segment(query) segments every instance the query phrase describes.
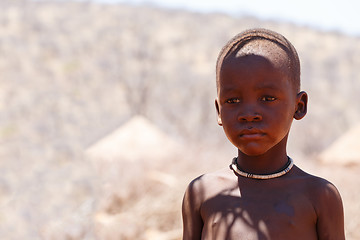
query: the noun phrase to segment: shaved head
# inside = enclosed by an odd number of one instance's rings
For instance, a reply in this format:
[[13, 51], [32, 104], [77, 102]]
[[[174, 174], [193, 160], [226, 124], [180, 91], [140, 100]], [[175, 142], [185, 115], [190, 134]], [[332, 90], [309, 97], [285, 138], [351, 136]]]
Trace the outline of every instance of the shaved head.
[[298, 55], [293, 45], [282, 35], [266, 29], [250, 29], [237, 35], [226, 44], [222, 49], [217, 59], [216, 72], [216, 83], [218, 89], [219, 83], [219, 73], [224, 61], [230, 57], [240, 57], [252, 55], [262, 56], [270, 60], [276, 67], [280, 67], [287, 72], [289, 77], [292, 82], [294, 88], [297, 92], [300, 91], [300, 64]]

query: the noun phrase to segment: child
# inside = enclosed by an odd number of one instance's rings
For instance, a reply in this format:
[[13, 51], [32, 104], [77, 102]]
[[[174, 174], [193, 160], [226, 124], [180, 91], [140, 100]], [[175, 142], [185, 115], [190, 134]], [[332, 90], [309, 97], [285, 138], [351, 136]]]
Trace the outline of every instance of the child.
[[222, 240], [235, 239], [257, 240], [262, 239], [289, 240], [311, 240], [315, 239], [340, 240], [344, 239], [344, 221], [342, 201], [337, 189], [328, 181], [311, 175], [299, 169], [287, 155], [286, 147], [289, 132], [293, 119], [300, 120], [307, 114], [307, 94], [300, 90], [300, 63], [295, 49], [289, 41], [279, 34], [265, 29], [252, 29], [241, 33], [228, 42], [218, 56], [216, 71], [217, 97], [215, 101], [219, 125], [222, 126], [227, 137], [238, 150], [238, 156], [231, 161], [230, 167], [201, 176], [191, 182], [186, 191], [183, 201], [183, 240], [206, 239]]

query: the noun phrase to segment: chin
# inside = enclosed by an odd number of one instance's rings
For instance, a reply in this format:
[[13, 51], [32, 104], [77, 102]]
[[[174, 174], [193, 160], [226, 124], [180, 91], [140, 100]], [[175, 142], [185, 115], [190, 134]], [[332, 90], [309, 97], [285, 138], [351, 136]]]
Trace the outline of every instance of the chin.
[[270, 148], [265, 148], [262, 146], [247, 146], [245, 147], [238, 147], [238, 150], [244, 154], [248, 156], [260, 156], [266, 154], [268, 152]]
[[254, 148], [247, 148], [239, 147], [238, 150], [242, 153], [248, 156], [259, 156], [264, 154], [268, 151], [262, 150], [264, 149]]
[[249, 151], [251, 150], [246, 151], [239, 149], [240, 151], [241, 152], [246, 155], [252, 157], [260, 156], [266, 153], [266, 151]]

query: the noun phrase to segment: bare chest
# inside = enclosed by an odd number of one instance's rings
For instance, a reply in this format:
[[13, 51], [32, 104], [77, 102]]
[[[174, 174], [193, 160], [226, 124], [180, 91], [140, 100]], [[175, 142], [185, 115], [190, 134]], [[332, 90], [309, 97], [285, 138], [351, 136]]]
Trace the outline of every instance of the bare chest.
[[254, 185], [249, 188], [236, 188], [231, 191], [224, 191], [210, 197], [202, 204], [201, 211], [204, 223], [202, 239], [244, 239], [249, 240], [272, 239], [316, 239], [316, 215], [311, 203], [305, 196], [290, 188], [258, 188]]

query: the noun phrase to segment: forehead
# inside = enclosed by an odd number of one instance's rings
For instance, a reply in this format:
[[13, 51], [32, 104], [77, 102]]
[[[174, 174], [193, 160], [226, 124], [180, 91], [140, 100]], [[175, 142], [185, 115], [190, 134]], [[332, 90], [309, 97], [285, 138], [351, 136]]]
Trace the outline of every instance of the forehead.
[[231, 55], [236, 58], [251, 55], [260, 56], [268, 60], [275, 67], [283, 70], [284, 71], [289, 71], [290, 67], [290, 59], [286, 51], [277, 44], [269, 40], [263, 39], [256, 39], [258, 40], [253, 40], [246, 43], [239, 49], [234, 51]]
[[239, 84], [238, 81], [244, 81], [250, 83], [247, 81], [256, 81], [261, 85], [266, 82], [274, 86], [278, 84], [283, 85], [288, 87], [292, 86], [293, 82], [291, 79], [290, 61], [286, 51], [276, 44], [270, 41], [262, 40], [254, 40], [242, 46], [239, 50], [230, 52], [230, 54], [225, 57], [219, 70], [219, 84], [218, 88], [236, 88], [235, 86]]

